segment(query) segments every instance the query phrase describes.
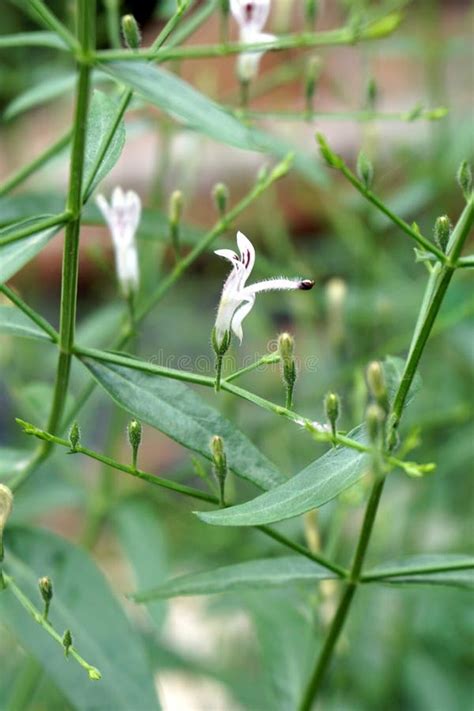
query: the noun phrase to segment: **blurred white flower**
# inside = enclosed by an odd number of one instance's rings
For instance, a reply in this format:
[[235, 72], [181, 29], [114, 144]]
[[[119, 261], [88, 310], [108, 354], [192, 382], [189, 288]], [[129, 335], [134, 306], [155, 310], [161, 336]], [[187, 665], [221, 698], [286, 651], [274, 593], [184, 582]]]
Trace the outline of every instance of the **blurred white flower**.
[[289, 279], [282, 277], [274, 278], [246, 286], [246, 282], [252, 271], [255, 261], [255, 250], [249, 239], [243, 233], [237, 232], [237, 242], [240, 253], [240, 258], [233, 250], [227, 249], [216, 250], [215, 253], [231, 262], [232, 270], [224, 284], [215, 325], [215, 339], [219, 346], [229, 337], [231, 329], [241, 342], [243, 336], [242, 323], [253, 307], [256, 294], [260, 292], [278, 290], [310, 290], [314, 285], [314, 281], [305, 279]]
[[141, 218], [141, 201], [138, 195], [133, 191], [124, 192], [121, 187], [116, 187], [113, 192], [110, 205], [102, 194], [96, 197], [96, 203], [109, 227], [115, 252], [116, 270], [118, 280], [124, 296], [128, 297], [139, 289], [139, 271], [137, 247], [135, 236]]
[[[270, 0], [254, 0], [250, 1], [240, 0], [230, 0], [230, 5], [233, 16], [239, 26], [240, 32], [240, 41], [247, 44], [264, 43], [273, 41], [277, 38], [273, 35], [261, 32], [268, 18], [270, 10]], [[243, 82], [249, 82], [257, 75], [260, 61], [264, 53], [263, 51], [243, 52], [238, 58], [237, 69], [239, 78]]]

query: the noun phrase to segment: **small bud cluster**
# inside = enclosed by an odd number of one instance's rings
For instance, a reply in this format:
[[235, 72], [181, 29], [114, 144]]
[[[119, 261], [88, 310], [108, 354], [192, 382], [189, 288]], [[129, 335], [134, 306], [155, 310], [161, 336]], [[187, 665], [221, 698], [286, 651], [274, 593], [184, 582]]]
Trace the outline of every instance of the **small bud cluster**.
[[183, 209], [184, 201], [182, 192], [179, 190], [175, 190], [170, 197], [169, 206], [169, 217], [170, 239], [176, 256], [179, 256], [180, 246], [180, 225]]
[[229, 189], [225, 184], [221, 182], [216, 184], [213, 188], [212, 192], [212, 196], [217, 210], [221, 217], [225, 215], [227, 208], [229, 197]]
[[278, 339], [278, 349], [281, 364], [283, 381], [285, 385], [287, 394], [286, 401], [286, 407], [291, 410], [293, 406], [293, 393], [297, 375], [294, 354], [294, 339], [289, 333], [281, 333]]
[[444, 252], [446, 252], [452, 230], [452, 224], [448, 216], [444, 215], [437, 218], [435, 223], [434, 232], [434, 239], [439, 248]]
[[324, 402], [325, 411], [327, 419], [330, 425], [333, 437], [336, 437], [337, 433], [337, 423], [339, 418], [340, 412], [340, 399], [338, 395], [331, 392], [326, 395]]
[[123, 16], [121, 21], [123, 37], [126, 45], [129, 49], [136, 50], [140, 48], [141, 42], [141, 33], [137, 22], [133, 15], [128, 14]]
[[214, 475], [215, 475], [219, 488], [219, 498], [221, 507], [225, 507], [225, 483], [228, 471], [227, 464], [227, 460], [224, 448], [224, 443], [221, 437], [216, 435], [212, 438], [210, 446], [213, 464]]
[[40, 593], [44, 603], [44, 608], [43, 617], [47, 622], [50, 605], [53, 597], [53, 587], [52, 582], [50, 578], [45, 576], [38, 580], [38, 585]]
[[137, 467], [137, 459], [139, 447], [141, 442], [142, 434], [142, 427], [140, 422], [136, 420], [132, 420], [129, 424], [127, 430], [129, 442], [132, 450], [132, 465], [135, 470]]
[[360, 151], [357, 161], [357, 173], [359, 178], [364, 185], [366, 190], [370, 190], [372, 186], [374, 174], [374, 171], [372, 163], [364, 151]]

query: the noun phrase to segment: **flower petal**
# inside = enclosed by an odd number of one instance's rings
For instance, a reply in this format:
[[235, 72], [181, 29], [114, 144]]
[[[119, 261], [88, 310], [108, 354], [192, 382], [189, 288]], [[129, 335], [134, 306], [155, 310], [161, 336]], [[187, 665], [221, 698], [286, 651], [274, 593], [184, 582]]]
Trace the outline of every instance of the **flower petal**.
[[255, 301], [255, 296], [246, 297], [246, 301], [239, 307], [237, 309], [234, 313], [232, 320], [232, 330], [236, 336], [241, 343], [243, 337], [242, 324], [243, 320], [250, 312], [254, 305]]
[[226, 259], [232, 263], [233, 263], [237, 260], [238, 262], [239, 258], [238, 255], [233, 250], [227, 249], [220, 249], [214, 251], [215, 254]]

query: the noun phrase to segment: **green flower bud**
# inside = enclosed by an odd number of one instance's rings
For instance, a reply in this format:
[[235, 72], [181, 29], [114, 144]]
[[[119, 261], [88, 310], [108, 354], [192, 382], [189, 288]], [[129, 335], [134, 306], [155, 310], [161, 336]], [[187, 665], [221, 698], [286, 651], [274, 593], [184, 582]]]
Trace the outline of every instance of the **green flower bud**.
[[305, 91], [306, 107], [308, 111], [312, 111], [313, 107], [313, 101], [321, 69], [321, 61], [319, 57], [311, 57], [306, 66]]
[[69, 431], [69, 440], [72, 453], [75, 452], [77, 447], [80, 442], [80, 437], [81, 435], [79, 426], [77, 422], [74, 422], [71, 427]]
[[121, 22], [123, 35], [125, 43], [129, 49], [135, 50], [140, 48], [141, 42], [141, 34], [136, 20], [132, 14], [123, 15]]
[[102, 677], [101, 673], [97, 668], [91, 667], [88, 669], [88, 673], [89, 679], [94, 680], [100, 680]]
[[367, 83], [366, 92], [366, 105], [368, 110], [373, 112], [376, 108], [376, 105], [378, 97], [378, 87], [375, 80], [372, 76]]
[[64, 649], [65, 655], [67, 658], [69, 654], [69, 650], [72, 645], [72, 637], [71, 633], [69, 629], [67, 629], [64, 633], [62, 640], [62, 642]]
[[227, 186], [223, 183], [218, 183], [213, 187], [212, 194], [216, 207], [216, 208], [221, 216], [225, 215], [229, 198], [229, 190]]
[[336, 436], [337, 432], [337, 422], [339, 418], [340, 410], [340, 399], [338, 395], [334, 393], [328, 393], [325, 398], [324, 403], [325, 410], [327, 419], [331, 426], [333, 436]]
[[305, 0], [304, 13], [305, 11], [305, 17], [308, 28], [312, 29], [314, 26], [317, 18], [319, 7], [319, 0]]
[[53, 587], [51, 579], [48, 577], [43, 577], [38, 580], [38, 585], [40, 593], [44, 603], [44, 610], [43, 615], [45, 620], [47, 621], [50, 604], [53, 597]]
[[129, 424], [127, 429], [129, 442], [132, 449], [132, 464], [133, 468], [136, 468], [138, 451], [141, 442], [142, 434], [142, 428], [141, 423], [137, 420], [132, 420]]
[[377, 361], [372, 361], [367, 368], [367, 380], [369, 391], [376, 402], [386, 413], [389, 411], [389, 404], [384, 375], [381, 364]]
[[378, 404], [372, 403], [368, 407], [366, 413], [366, 418], [367, 428], [370, 440], [373, 445], [380, 443], [383, 431], [383, 427], [386, 417], [386, 413]]
[[360, 151], [358, 156], [357, 163], [357, 173], [359, 178], [363, 183], [366, 189], [370, 190], [373, 183], [374, 171], [372, 163], [364, 152]]
[[227, 467], [227, 461], [222, 438], [216, 435], [212, 439], [210, 445], [214, 472], [219, 488], [220, 505], [225, 507], [225, 482], [228, 470]]
[[343, 163], [342, 159], [330, 149], [324, 137], [321, 133], [316, 133], [316, 138], [318, 142], [322, 156], [326, 161], [329, 166], [338, 169], [342, 167]]
[[436, 243], [441, 250], [445, 253], [452, 230], [452, 224], [448, 216], [444, 215], [437, 218], [435, 223], [434, 230], [434, 238]]
[[472, 192], [472, 172], [471, 167], [468, 161], [464, 160], [461, 164], [458, 170], [457, 177], [458, 183], [461, 189], [466, 200], [470, 199]]
[[175, 190], [170, 197], [169, 206], [169, 215], [170, 237], [173, 247], [177, 256], [179, 256], [180, 228], [180, 224], [182, 215], [184, 201], [182, 192], [179, 190]]
[[11, 513], [13, 505], [13, 495], [11, 490], [5, 484], [0, 484], [0, 540], [1, 540], [6, 523]]
[[224, 355], [228, 350], [230, 346], [231, 340], [231, 335], [230, 331], [226, 331], [222, 340], [218, 343], [215, 326], [211, 334], [211, 344], [216, 356], [220, 357]]

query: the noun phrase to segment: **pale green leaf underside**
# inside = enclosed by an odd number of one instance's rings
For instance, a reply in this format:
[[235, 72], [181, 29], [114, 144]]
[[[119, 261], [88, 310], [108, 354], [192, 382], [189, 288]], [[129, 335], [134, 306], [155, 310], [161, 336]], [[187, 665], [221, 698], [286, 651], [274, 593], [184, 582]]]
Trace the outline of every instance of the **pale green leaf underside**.
[[[97, 171], [94, 176], [97, 158], [104, 146], [110, 131], [115, 123], [117, 114], [117, 104], [103, 92], [95, 90], [92, 95], [89, 110], [84, 161], [83, 185], [87, 192], [86, 199], [96, 186], [111, 170], [119, 159], [125, 142], [126, 134], [124, 120], [120, 121], [111, 141]], [[91, 185], [88, 184], [94, 174]]]
[[62, 650], [26, 612], [7, 588], [0, 596], [0, 620], [12, 629], [20, 642], [40, 663], [48, 676], [62, 691], [77, 711], [95, 711], [99, 709], [157, 711], [159, 707], [154, 688], [153, 679], [146, 652], [102, 574], [88, 554], [84, 550], [45, 530], [11, 527], [6, 536], [5, 570], [31, 599], [40, 606], [37, 584], [39, 576], [49, 575], [54, 582], [54, 596], [50, 613], [50, 621], [61, 635], [65, 629], [70, 629], [79, 653], [102, 672], [100, 683], [88, 680], [87, 672], [71, 659], [66, 659]]
[[294, 556], [255, 560], [200, 573], [184, 575], [171, 580], [148, 591], [140, 592], [133, 595], [132, 599], [137, 602], [146, 602], [154, 599], [165, 598], [187, 595], [200, 595], [217, 593], [282, 587], [304, 583], [314, 584], [321, 580], [335, 577], [330, 571], [307, 559]]
[[61, 228], [53, 227], [12, 243], [0, 246], [0, 283], [4, 283], [13, 276], [25, 265], [40, 252]]
[[85, 358], [83, 361], [92, 373], [94, 377], [116, 402], [138, 419], [149, 424], [189, 449], [210, 459], [210, 443], [212, 436], [219, 435], [224, 439], [228, 464], [231, 470], [237, 475], [252, 482], [262, 489], [268, 489], [281, 483], [285, 479], [273, 463], [268, 460], [252, 443], [245, 435], [236, 429], [234, 425], [208, 404], [186, 384], [154, 374], [141, 372], [135, 369]]
[[[213, 525], [234, 526], [247, 526], [267, 524], [291, 518], [323, 505], [357, 482], [365, 474], [369, 460], [367, 455], [351, 449], [336, 447], [313, 462], [292, 478], [279, 486], [243, 504], [216, 511], [196, 514], [204, 521]], [[348, 435], [359, 440], [365, 435], [361, 426]]]
[[6, 447], [0, 447], [0, 476], [5, 482], [19, 473], [27, 466], [32, 456], [31, 451], [17, 449]]
[[103, 71], [133, 89], [141, 98], [166, 112], [190, 128], [221, 142], [241, 149], [267, 153], [281, 159], [291, 151], [295, 152], [294, 166], [314, 183], [324, 184], [326, 180], [315, 151], [313, 155], [298, 151], [296, 147], [281, 139], [244, 124], [218, 104], [208, 98], [182, 79], [162, 68], [147, 63], [129, 62], [123, 61], [100, 66]]
[[5, 305], [0, 305], [0, 334], [43, 340], [52, 341], [50, 335], [36, 325], [29, 317], [16, 307]]
[[454, 554], [429, 554], [408, 556], [394, 561], [387, 562], [367, 571], [365, 574], [368, 578], [374, 576], [382, 578], [376, 582], [395, 584], [422, 584], [441, 585], [470, 588], [474, 587], [474, 557], [468, 555]]

